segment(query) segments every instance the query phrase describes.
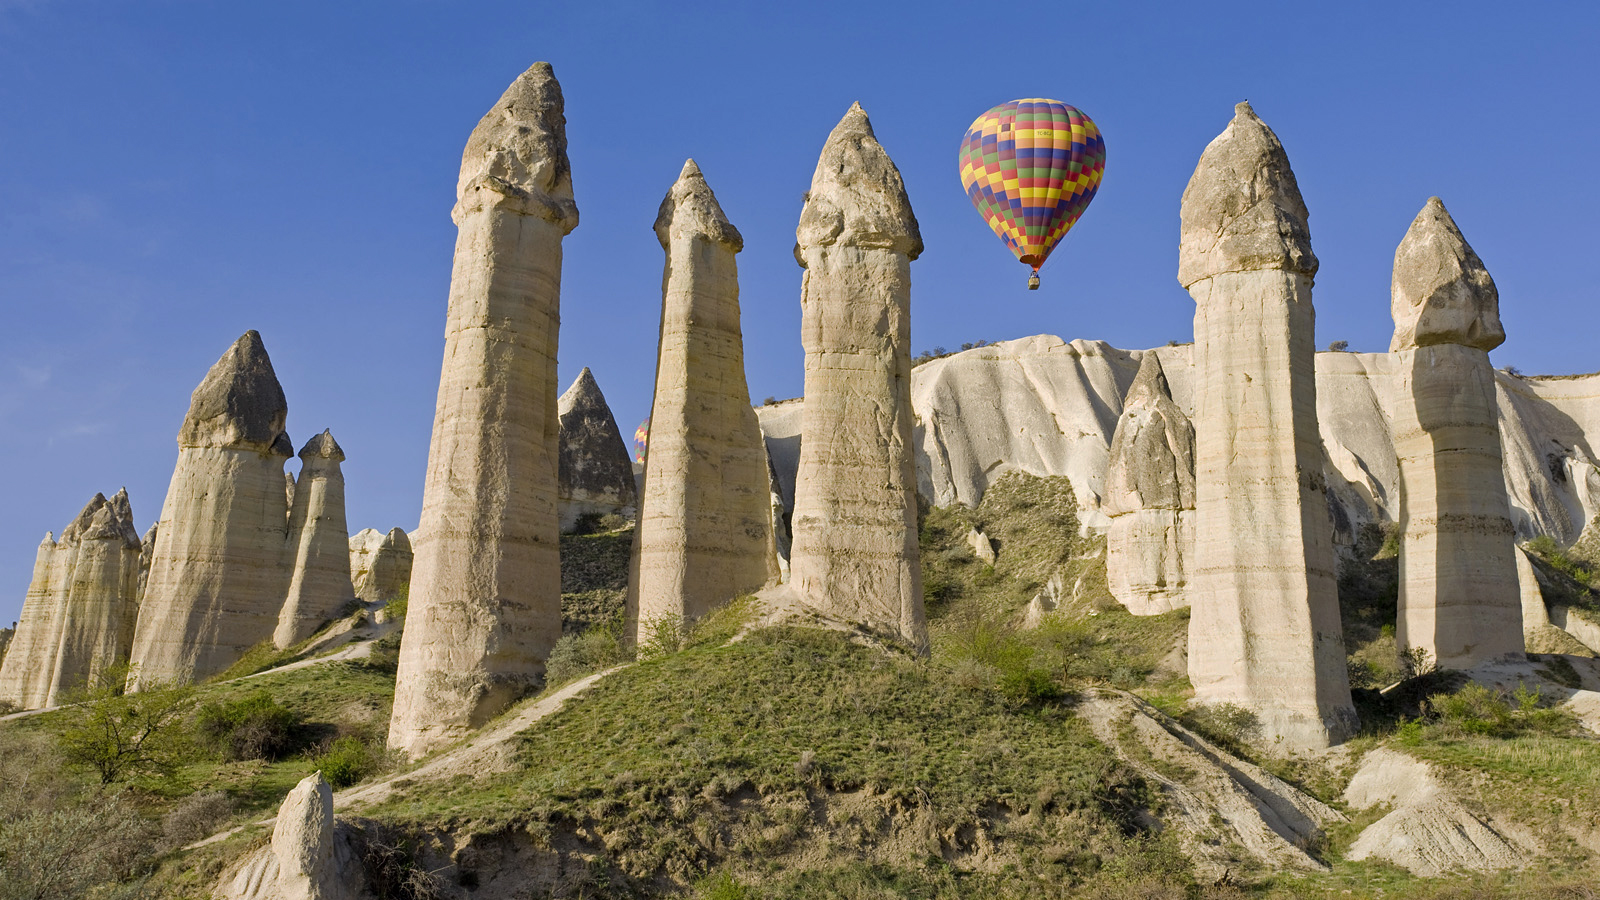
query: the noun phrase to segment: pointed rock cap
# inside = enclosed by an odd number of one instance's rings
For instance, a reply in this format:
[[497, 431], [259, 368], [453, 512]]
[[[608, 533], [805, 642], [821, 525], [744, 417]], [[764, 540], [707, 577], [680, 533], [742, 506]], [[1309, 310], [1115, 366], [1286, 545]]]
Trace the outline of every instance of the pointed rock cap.
[[564, 418], [574, 412], [591, 412], [604, 409], [606, 416], [611, 415], [605, 399], [589, 367], [584, 367], [574, 381], [558, 400], [558, 416]]
[[735, 252], [743, 250], [743, 239], [737, 229], [729, 222], [695, 162], [692, 158], [685, 163], [678, 179], [671, 188], [660, 206], [654, 229], [663, 248], [668, 250], [673, 236], [687, 239], [702, 238], [711, 240], [729, 247]]
[[341, 448], [334, 439], [330, 430], [326, 430], [308, 440], [297, 456], [304, 462], [315, 459], [331, 461], [337, 463], [345, 460], [345, 456]]
[[122, 540], [123, 536], [121, 525], [113, 508], [108, 504], [98, 508], [80, 535], [80, 540], [88, 541], [107, 540]]
[[259, 334], [253, 329], [242, 335], [212, 367], [192, 395], [189, 409], [177, 439], [181, 447], [212, 447], [249, 448], [264, 452], [279, 452], [275, 445], [284, 439], [283, 431], [287, 414], [287, 403]]
[[578, 212], [573, 196], [562, 91], [548, 62], [537, 62], [512, 83], [474, 129], [466, 144], [458, 184], [458, 201], [453, 216], [458, 225], [466, 213], [485, 207], [498, 206], [553, 221], [568, 234], [578, 223]]
[[69, 543], [76, 542], [91, 525], [94, 517], [107, 504], [107, 500], [103, 494], [97, 492], [75, 518], [63, 529], [61, 539], [58, 543]]
[[56, 544], [53, 531], [48, 531], [40, 543], [40, 549], [50, 548], [54, 548]]
[[923, 242], [900, 173], [875, 136], [867, 115], [858, 102], [853, 104], [825, 141], [797, 228], [796, 260], [805, 266], [801, 248], [835, 245], [890, 249], [916, 259], [923, 250]]
[[1240, 102], [1228, 127], [1206, 147], [1182, 197], [1178, 280], [1186, 288], [1204, 278], [1223, 273], [1278, 269], [1314, 277], [1319, 264], [1311, 248], [1307, 211], [1283, 147], [1271, 129], [1257, 117], [1248, 102]]
[[1130, 387], [1111, 442], [1102, 508], [1112, 516], [1148, 509], [1191, 509], [1195, 507], [1194, 434], [1193, 425], [1172, 398], [1157, 352], [1145, 351], [1135, 380]]
[[1503, 343], [1506, 336], [1498, 313], [1498, 292], [1493, 280], [1438, 197], [1431, 197], [1419, 212], [1396, 250], [1391, 286], [1391, 311], [1396, 325], [1390, 352], [1443, 343], [1458, 344], [1489, 351]]
[[126, 488], [122, 487], [107, 503], [108, 507], [114, 512], [121, 536], [127, 546], [133, 549], [140, 549], [141, 543], [134, 521], [130, 503]]
[[1136, 376], [1128, 391], [1124, 401], [1124, 409], [1135, 407], [1155, 406], [1162, 398], [1170, 402], [1172, 398], [1170, 387], [1157, 354], [1154, 350], [1143, 353]]
[[410, 540], [403, 528], [395, 527], [384, 536], [380, 546], [380, 551], [387, 550], [404, 552], [408, 553], [412, 552]]

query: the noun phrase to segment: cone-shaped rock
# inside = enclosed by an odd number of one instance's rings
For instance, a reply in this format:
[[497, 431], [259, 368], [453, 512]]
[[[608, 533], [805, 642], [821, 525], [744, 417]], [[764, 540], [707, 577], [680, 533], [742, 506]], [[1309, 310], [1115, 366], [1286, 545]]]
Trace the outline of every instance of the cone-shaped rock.
[[1322, 478], [1323, 456], [1317, 423], [1312, 282], [1318, 263], [1311, 250], [1306, 210], [1281, 143], [1244, 102], [1224, 132], [1207, 146], [1182, 197], [1179, 279], [1196, 301], [1194, 364], [1196, 535], [1194, 563], [1188, 567], [1190, 600], [1189, 671], [1199, 702], [1238, 704], [1257, 715], [1264, 736], [1293, 748], [1322, 748], [1350, 736], [1358, 724], [1350, 696], [1336, 591], [1331, 525]]
[[37, 549], [36, 560], [15, 632], [0, 667], [0, 702], [7, 702], [24, 709], [35, 708], [42, 703], [35, 701], [34, 680], [53, 655], [56, 635], [51, 632], [55, 616], [55, 604], [60, 599], [55, 592], [53, 582], [58, 545], [52, 534], [47, 534]]
[[293, 451], [284, 428], [288, 407], [259, 334], [252, 330], [239, 338], [213, 367], [192, 396], [190, 409], [179, 432], [179, 456], [160, 518], [131, 657], [130, 687], [159, 682], [186, 682], [211, 676], [238, 660], [247, 649], [272, 637], [287, 586], [284, 560], [287, 514], [283, 465]]
[[740, 594], [754, 592], [778, 577], [766, 456], [759, 424], [749, 399], [744, 367], [736, 256], [743, 246], [741, 235], [728, 221], [696, 164], [690, 159], [661, 204], [654, 229], [666, 254], [658, 355], [647, 463], [628, 596], [629, 628], [634, 635], [654, 621], [677, 619], [693, 621]]
[[110, 502], [97, 495], [99, 504], [89, 522], [77, 536], [70, 578], [67, 584], [53, 666], [43, 706], [57, 706], [68, 692], [99, 683], [103, 676], [118, 669], [128, 658], [138, 609], [136, 596], [140, 547], [126, 493], [121, 490]]
[[387, 603], [408, 593], [414, 558], [410, 541], [405, 531], [397, 526], [385, 534], [372, 529], [366, 529], [350, 538], [351, 577], [357, 597], [367, 603]]
[[1188, 605], [1186, 563], [1193, 563], [1195, 486], [1194, 473], [1194, 427], [1173, 399], [1156, 351], [1146, 351], [1112, 438], [1103, 509], [1112, 518], [1107, 541], [1107, 579], [1112, 594], [1135, 615], [1159, 614]]
[[920, 577], [910, 394], [910, 262], [920, 254], [923, 243], [899, 172], [875, 137], [866, 113], [854, 104], [825, 142], [797, 228], [796, 259], [805, 270], [802, 285], [802, 341], [805, 352], [805, 402], [792, 522], [791, 580], [802, 599], [832, 616], [869, 625], [925, 648], [927, 639]]
[[558, 493], [561, 531], [571, 531], [579, 517], [588, 514], [610, 514], [632, 517], [636, 514], [638, 502], [631, 460], [613, 416], [598, 385], [587, 366], [558, 401], [559, 433]]
[[361, 890], [360, 864], [348, 840], [340, 835], [335, 818], [332, 789], [319, 771], [303, 779], [291, 790], [279, 808], [269, 844], [250, 853], [237, 863], [237, 868], [216, 887], [214, 893], [221, 900], [351, 900], [371, 893]]
[[458, 228], [446, 327], [446, 343], [415, 553], [409, 614], [402, 644], [389, 745], [415, 756], [465, 734], [541, 684], [545, 659], [561, 632], [557, 474], [558, 434], [556, 369], [562, 238], [576, 226], [561, 90], [548, 63], [537, 63], [513, 83], [472, 132], [464, 153], [453, 218]]
[[283, 650], [311, 636], [354, 598], [349, 561], [349, 538], [345, 512], [344, 481], [340, 464], [346, 457], [328, 430], [308, 441], [298, 455], [302, 463], [289, 522], [289, 558], [292, 562], [290, 582], [274, 634], [274, 645]]
[[1397, 327], [1390, 350], [1399, 358], [1402, 383], [1391, 413], [1394, 441], [1399, 462], [1401, 547], [1397, 641], [1401, 650], [1421, 649], [1439, 667], [1462, 669], [1491, 658], [1524, 649], [1514, 532], [1504, 477], [1494, 373], [1486, 352], [1503, 341], [1495, 283], [1436, 196], [1419, 213], [1395, 252], [1391, 305]]
[[43, 621], [43, 639], [27, 677], [27, 691], [24, 705], [28, 708], [41, 708], [47, 705], [55, 682], [57, 661], [61, 647], [61, 638], [67, 626], [69, 606], [82, 537], [90, 528], [96, 515], [107, 503], [105, 496], [98, 492], [64, 529], [51, 559], [51, 573], [48, 578], [49, 596], [45, 605], [48, 615]]

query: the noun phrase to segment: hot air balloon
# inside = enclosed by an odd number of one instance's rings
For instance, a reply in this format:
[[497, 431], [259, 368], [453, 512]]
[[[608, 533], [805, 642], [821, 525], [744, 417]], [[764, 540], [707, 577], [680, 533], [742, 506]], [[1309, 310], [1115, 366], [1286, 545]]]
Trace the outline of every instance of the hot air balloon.
[[1039, 288], [1039, 268], [1081, 215], [1099, 189], [1105, 164], [1105, 144], [1095, 123], [1078, 109], [1055, 100], [1033, 98], [1010, 101], [988, 110], [971, 124], [961, 144], [959, 163], [962, 183], [976, 209], [1021, 262], [1032, 267], [1028, 289]]
[[647, 452], [650, 420], [648, 417], [643, 420], [635, 431], [634, 440], [634, 462], [641, 464], [645, 463]]

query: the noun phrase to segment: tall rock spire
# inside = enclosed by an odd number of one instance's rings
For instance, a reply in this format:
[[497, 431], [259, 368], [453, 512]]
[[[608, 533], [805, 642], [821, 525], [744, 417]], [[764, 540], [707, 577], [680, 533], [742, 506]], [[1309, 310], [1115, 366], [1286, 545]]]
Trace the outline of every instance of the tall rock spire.
[[249, 330], [213, 366], [195, 392], [178, 436], [179, 457], [161, 514], [131, 654], [130, 686], [199, 680], [224, 670], [253, 646], [272, 637], [287, 585], [284, 561], [287, 513], [283, 467], [293, 450], [284, 427], [288, 407], [259, 334]]
[[1524, 650], [1514, 533], [1504, 478], [1494, 374], [1487, 352], [1504, 341], [1494, 281], [1436, 196], [1420, 211], [1395, 252], [1391, 305], [1396, 327], [1390, 351], [1399, 358], [1402, 382], [1391, 416], [1400, 473], [1400, 585], [1396, 638], [1401, 651], [1420, 650], [1441, 667], [1463, 669], [1496, 656]]
[[473, 130], [464, 151], [453, 218], [458, 228], [446, 328], [446, 342], [412, 575], [408, 622], [401, 650], [389, 744], [415, 757], [463, 735], [542, 683], [545, 659], [561, 632], [557, 491], [558, 424], [556, 371], [562, 240], [578, 223], [567, 156], [563, 97], [550, 65], [541, 61], [518, 78]]
[[899, 172], [875, 137], [866, 113], [855, 103], [835, 127], [823, 147], [797, 228], [796, 259], [805, 270], [802, 285], [802, 341], [805, 351], [805, 405], [792, 522], [791, 579], [802, 600], [835, 617], [859, 622], [925, 649], [927, 641], [920, 575], [910, 397], [910, 262], [922, 253], [922, 238]]
[[694, 621], [728, 600], [776, 580], [778, 573], [772, 528], [766, 458], [762, 434], [748, 394], [743, 357], [736, 256], [743, 246], [742, 236], [727, 219], [697, 165], [689, 159], [661, 205], [654, 228], [666, 256], [657, 368], [651, 419], [651, 436], [628, 595], [628, 625], [633, 636], [662, 618]]
[[279, 649], [288, 648], [310, 636], [355, 598], [349, 562], [349, 538], [345, 513], [344, 480], [340, 465], [346, 456], [327, 429], [307, 442], [298, 455], [302, 463], [290, 515], [286, 558], [291, 564], [289, 585], [272, 640]]
[[1358, 724], [1350, 696], [1336, 590], [1331, 528], [1322, 479], [1323, 457], [1316, 415], [1312, 281], [1318, 265], [1311, 248], [1305, 207], [1281, 142], [1244, 102], [1224, 132], [1207, 146], [1183, 195], [1178, 278], [1195, 299], [1196, 548], [1190, 575], [1189, 673], [1199, 702], [1239, 704], [1257, 715], [1265, 738], [1299, 749], [1326, 747], [1351, 735]]

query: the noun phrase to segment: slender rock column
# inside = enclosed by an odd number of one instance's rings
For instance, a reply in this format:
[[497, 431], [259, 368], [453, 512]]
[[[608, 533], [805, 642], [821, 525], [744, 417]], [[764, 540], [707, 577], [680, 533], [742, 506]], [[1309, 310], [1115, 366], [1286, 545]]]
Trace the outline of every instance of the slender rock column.
[[273, 637], [275, 646], [283, 650], [311, 636], [355, 598], [349, 563], [349, 538], [345, 515], [344, 482], [340, 464], [346, 457], [328, 430], [309, 440], [299, 453], [302, 466], [296, 485], [289, 522], [288, 559], [293, 560], [289, 586]]
[[689, 159], [661, 205], [654, 229], [666, 254], [658, 359], [651, 419], [651, 443], [634, 550], [636, 577], [630, 580], [628, 600], [629, 633], [636, 637], [654, 621], [669, 619], [693, 621], [736, 596], [758, 590], [778, 577], [765, 450], [759, 424], [749, 399], [743, 360], [736, 255], [744, 247], [740, 233], [730, 224], [696, 164]]
[[558, 434], [556, 369], [562, 240], [578, 223], [567, 154], [562, 95], [549, 63], [537, 63], [514, 82], [474, 129], [464, 152], [453, 219], [458, 227], [442, 368], [389, 743], [414, 757], [466, 734], [542, 683], [545, 659], [561, 632], [557, 470]]
[[1316, 414], [1312, 285], [1318, 262], [1311, 250], [1306, 210], [1281, 143], [1245, 102], [1225, 131], [1206, 148], [1182, 198], [1179, 279], [1198, 304], [1195, 321], [1196, 545], [1190, 580], [1189, 672], [1198, 702], [1239, 704], [1257, 715], [1263, 737], [1292, 749], [1315, 749], [1342, 741], [1354, 732], [1358, 722], [1350, 697], [1336, 588], [1331, 528], [1322, 479], [1323, 463]]
[[293, 451], [284, 428], [288, 407], [259, 334], [252, 330], [239, 338], [212, 368], [194, 393], [178, 439], [178, 460], [160, 518], [131, 655], [130, 689], [154, 683], [198, 681], [224, 670], [255, 645], [272, 638], [287, 586], [284, 555], [287, 526], [284, 464]]
[[1188, 606], [1186, 563], [1193, 564], [1195, 486], [1194, 467], [1195, 428], [1173, 399], [1156, 351], [1145, 351], [1136, 378], [1128, 392], [1111, 443], [1103, 510], [1112, 518], [1107, 541], [1107, 581], [1112, 595], [1135, 615], [1155, 615]]
[[133, 526], [125, 492], [119, 493], [113, 502], [96, 495], [100, 504], [78, 537], [71, 577], [67, 590], [54, 661], [42, 706], [56, 706], [72, 690], [95, 685], [100, 677], [128, 660], [137, 610], [136, 591], [140, 543]]
[[1395, 445], [1399, 460], [1401, 549], [1397, 642], [1402, 652], [1419, 649], [1440, 667], [1462, 669], [1503, 654], [1524, 652], [1524, 643], [1514, 535], [1503, 472], [1494, 373], [1487, 352], [1504, 342], [1495, 283], [1438, 198], [1434, 196], [1417, 216], [1396, 251], [1391, 296], [1396, 328], [1390, 350], [1399, 358], [1402, 386], [1392, 413]]
[[65, 599], [59, 596], [54, 583], [57, 555], [67, 552], [60, 548], [51, 533], [47, 533], [38, 548], [30, 582], [12, 641], [0, 666], [0, 700], [24, 709], [37, 708], [34, 700], [35, 682], [43, 668], [50, 663], [57, 637], [51, 630], [56, 617], [56, 603]]
[[805, 402], [792, 522], [791, 579], [802, 599], [827, 614], [868, 625], [926, 649], [927, 638], [920, 577], [910, 394], [910, 264], [923, 250], [919, 229], [897, 168], [875, 138], [866, 113], [856, 103], [833, 130], [823, 148], [797, 229], [796, 259], [805, 270], [802, 285], [802, 339], [805, 351]]

